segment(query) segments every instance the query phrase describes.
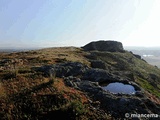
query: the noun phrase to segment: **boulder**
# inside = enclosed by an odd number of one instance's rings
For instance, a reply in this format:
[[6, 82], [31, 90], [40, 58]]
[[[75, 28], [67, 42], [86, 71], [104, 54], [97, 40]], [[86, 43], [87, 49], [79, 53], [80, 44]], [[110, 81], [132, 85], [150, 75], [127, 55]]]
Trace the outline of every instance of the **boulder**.
[[102, 51], [117, 52], [124, 52], [124, 49], [122, 43], [117, 41], [109, 41], [99, 40], [101, 41], [97, 41], [91, 42], [88, 44], [82, 47], [80, 48], [82, 48], [86, 51], [92, 51], [93, 50]]

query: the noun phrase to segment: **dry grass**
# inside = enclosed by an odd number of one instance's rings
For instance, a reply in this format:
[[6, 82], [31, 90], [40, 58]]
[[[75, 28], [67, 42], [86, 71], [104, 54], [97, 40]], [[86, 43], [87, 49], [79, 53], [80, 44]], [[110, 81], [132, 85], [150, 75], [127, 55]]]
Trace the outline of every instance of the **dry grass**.
[[42, 76], [44, 75], [33, 70], [32, 71], [32, 67], [34, 67], [58, 63], [67, 61], [71, 61], [80, 62], [85, 64], [89, 66], [90, 64], [84, 56], [89, 53], [83, 52], [80, 48], [70, 47], [65, 47], [61, 48], [51, 48], [25, 52], [11, 53], [1, 54], [0, 59], [0, 65], [1, 69], [0, 78], [1, 78], [0, 85], [0, 115], [1, 119], [36, 119], [40, 117], [40, 116], [46, 118], [46, 114], [50, 116], [50, 112], [56, 112], [57, 110], [68, 114], [69, 113], [75, 117], [80, 117], [77, 119], [82, 119], [87, 120], [87, 117], [94, 118], [100, 118], [107, 117], [95, 112], [93, 113], [90, 109], [87, 96], [82, 92], [73, 88], [66, 86], [62, 78], [55, 78], [55, 76], [50, 77]]
[[[38, 85], [46, 81], [47, 81], [48, 78], [44, 78], [43, 76], [38, 74], [31, 70], [32, 67], [35, 66], [40, 66], [48, 64], [53, 64], [66, 61], [76, 61], [87, 64], [88, 65], [90, 64], [86, 59], [84, 56], [89, 53], [87, 53], [82, 51], [81, 48], [71, 47], [59, 47], [55, 48], [51, 48], [36, 50], [26, 52], [8, 53], [1, 53], [0, 60], [1, 63], [0, 66], [2, 69], [0, 75], [1, 80], [0, 87], [0, 94], [1, 96], [7, 94], [9, 95], [14, 93], [14, 94], [24, 89], [29, 89], [34, 86], [37, 85]], [[78, 94], [73, 92], [75, 92], [75, 91], [66, 87], [62, 81], [63, 80], [58, 80], [58, 82], [54, 83], [57, 87], [55, 88], [59, 91], [68, 92], [70, 92], [70, 94]], [[23, 63], [14, 63], [15, 60], [21, 60], [22, 62]], [[15, 74], [14, 72], [16, 69], [16, 75], [13, 74]], [[14, 64], [15, 64], [15, 68], [14, 69]], [[58, 87], [58, 85], [60, 86], [62, 87]], [[3, 88], [7, 88], [6, 90]], [[6, 62], [3, 61], [8, 61]], [[3, 83], [3, 87], [2, 85]], [[62, 89], [63, 87], [63, 91]]]
[[88, 100], [84, 94], [84, 93], [80, 91], [70, 87], [67, 87], [64, 83], [63, 79], [60, 78], [56, 80], [53, 86], [56, 88], [57, 92], [63, 93], [64, 98], [67, 99], [69, 100], [67, 101], [71, 101], [77, 99], [83, 103], [87, 103], [88, 101]]
[[[54, 64], [59, 62], [72, 61], [80, 62], [85, 64], [88, 65], [90, 64], [86, 59], [84, 56], [90, 53], [83, 52], [81, 48], [71, 47], [58, 47], [56, 48], [49, 48], [37, 50], [30, 51], [26, 52], [8, 53], [2, 54], [1, 52], [0, 60], [13, 60], [17, 59], [19, 60], [23, 60], [23, 65], [21, 64], [16, 64], [16, 67], [26, 67], [37, 66], [49, 64]], [[5, 65], [12, 66], [13, 66], [12, 62]]]
[[88, 53], [82, 51], [82, 49], [74, 47], [58, 47], [56, 48], [50, 48], [44, 49], [37, 51], [42, 55], [40, 56], [45, 56], [46, 59], [47, 57], [48, 61], [49, 59], [52, 64], [52, 62], [55, 63], [61, 61], [68, 61], [79, 62], [89, 65], [89, 63], [84, 56], [85, 55]]
[[[82, 92], [73, 88], [69, 87], [66, 86], [62, 78], [54, 78], [54, 83], [50, 82], [50, 78], [40, 77], [36, 79], [28, 79], [22, 76], [18, 76], [18, 77], [11, 80], [5, 81], [3, 81], [4, 87], [0, 87], [2, 88], [6, 88], [6, 93], [7, 97], [5, 98], [0, 99], [0, 107], [1, 105], [0, 112], [1, 110], [0, 115], [3, 119], [36, 119], [40, 117], [40, 116], [44, 116], [44, 119], [46, 114], [50, 116], [50, 111], [52, 111], [55, 115], [54, 111], [60, 111], [69, 113], [71, 112], [73, 116], [77, 117], [77, 119], [84, 120], [88, 118], [86, 117], [101, 118], [103, 117], [99, 115], [96, 112], [92, 114], [92, 109], [89, 109], [89, 105], [87, 96]], [[32, 113], [36, 113], [33, 117]]]
[[[71, 112], [73, 116], [77, 114], [82, 115], [80, 120], [87, 120], [88, 117], [94, 120], [105, 118], [105, 112], [98, 111], [98, 109], [94, 109], [94, 107], [89, 103], [89, 99], [86, 94], [82, 92], [71, 87], [66, 86], [62, 78], [57, 78], [54, 76], [46, 77], [43, 73], [32, 70], [32, 67], [37, 67], [45, 65], [49, 65], [58, 63], [62, 63], [67, 61], [80, 62], [90, 67], [90, 62], [84, 57], [91, 53], [85, 52], [80, 48], [72, 47], [58, 47], [56, 48], [49, 48], [31, 51], [26, 52], [10, 53], [2, 53], [0, 56], [0, 80], [1, 78], [0, 85], [0, 117], [6, 119], [29, 119], [33, 118], [36, 119], [40, 116], [45, 116], [46, 114], [53, 113], [57, 110], [63, 112], [65, 111], [67, 114]], [[110, 67], [122, 67], [116, 65], [119, 63], [125, 63], [126, 67], [129, 70], [127, 58], [128, 56], [132, 57], [131, 54], [123, 54], [115, 53], [115, 55], [111, 53], [103, 53], [102, 55], [97, 53], [100, 59], [105, 61]], [[155, 69], [151, 69], [152, 67], [148, 65], [146, 68], [142, 68], [147, 64], [144, 62], [140, 61], [141, 60], [133, 59], [138, 61], [135, 65], [142, 67], [138, 68], [135, 67], [136, 72], [139, 69], [142, 74], [143, 70], [152, 70], [148, 72], [154, 72], [156, 73]], [[159, 100], [151, 94], [147, 94], [153, 101], [157, 101], [159, 104]], [[146, 85], [142, 80], [144, 87], [150, 88], [151, 87]], [[78, 112], [73, 114], [73, 111]], [[21, 61], [15, 63], [16, 61]], [[137, 65], [139, 63], [141, 65]]]
[[0, 81], [0, 99], [4, 97], [6, 97], [6, 92], [4, 87]]

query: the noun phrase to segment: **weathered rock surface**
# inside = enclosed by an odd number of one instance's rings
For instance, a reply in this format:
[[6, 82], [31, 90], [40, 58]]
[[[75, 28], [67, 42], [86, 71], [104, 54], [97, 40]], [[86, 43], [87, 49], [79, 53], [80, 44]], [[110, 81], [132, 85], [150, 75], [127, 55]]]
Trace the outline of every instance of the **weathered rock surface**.
[[107, 67], [104, 61], [100, 60], [93, 60], [89, 61], [91, 62], [91, 67], [94, 68], [107, 69]]
[[[63, 78], [67, 86], [69, 86], [82, 91], [91, 98], [95, 101], [99, 101], [99, 107], [107, 112], [116, 118], [125, 118], [125, 113], [134, 114], [138, 113], [139, 114], [160, 114], [160, 104], [155, 99], [151, 99], [151, 97], [146, 94], [146, 90], [144, 86], [147, 84], [151, 87], [151, 85], [156, 86], [156, 83], [159, 79], [158, 75], [150, 72], [146, 72], [143, 65], [149, 66], [142, 60], [140, 56], [128, 52], [123, 49], [122, 43], [115, 41], [95, 41], [97, 42], [92, 42], [86, 45], [82, 48], [89, 53], [85, 56], [90, 63], [90, 68], [86, 65], [79, 62], [67, 62], [51, 65], [43, 66], [35, 69], [42, 72], [48, 76], [54, 76]], [[135, 90], [135, 94], [120, 94], [122, 93], [115, 94], [103, 89], [103, 85], [109, 84], [110, 83], [119, 82], [133, 86]], [[151, 66], [145, 68], [149, 69]], [[156, 71], [155, 69], [152, 70]]]
[[[39, 71], [43, 72], [47, 75], [54, 74], [58, 77], [63, 77], [67, 86], [73, 87], [82, 91], [95, 100], [100, 102], [100, 107], [102, 108], [115, 117], [124, 118], [125, 113], [129, 113], [148, 114], [152, 113], [159, 114], [157, 111], [160, 111], [160, 106], [155, 103], [154, 103], [147, 98], [143, 93], [143, 89], [142, 89], [135, 83], [128, 80], [122, 78], [117, 75], [112, 74], [105, 70], [101, 69], [94, 68], [90, 68], [83, 64], [78, 62], [65, 62], [67, 63], [63, 63], [52, 65], [44, 66], [37, 69]], [[130, 84], [134, 86], [136, 91], [137, 91], [136, 94], [132, 95], [120, 94], [113, 94], [108, 91], [105, 91], [100, 85], [100, 83], [107, 83], [114, 82], [117, 81]]]
[[84, 50], [89, 51], [95, 50], [99, 51], [103, 51], [116, 52], [124, 52], [123, 46], [121, 42], [115, 41], [101, 41], [103, 40], [99, 41], [92, 42], [82, 47]]

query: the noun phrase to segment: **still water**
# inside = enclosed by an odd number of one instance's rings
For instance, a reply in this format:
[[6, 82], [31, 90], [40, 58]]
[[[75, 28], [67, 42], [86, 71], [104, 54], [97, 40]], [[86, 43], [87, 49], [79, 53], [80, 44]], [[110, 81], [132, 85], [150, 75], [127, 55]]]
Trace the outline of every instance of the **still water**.
[[134, 92], [136, 92], [134, 87], [132, 85], [120, 83], [121, 82], [114, 82], [116, 83], [111, 83], [106, 86], [105, 86], [102, 88], [112, 93], [116, 94], [120, 93], [125, 94], [131, 94], [129, 95], [134, 94], [136, 93]]

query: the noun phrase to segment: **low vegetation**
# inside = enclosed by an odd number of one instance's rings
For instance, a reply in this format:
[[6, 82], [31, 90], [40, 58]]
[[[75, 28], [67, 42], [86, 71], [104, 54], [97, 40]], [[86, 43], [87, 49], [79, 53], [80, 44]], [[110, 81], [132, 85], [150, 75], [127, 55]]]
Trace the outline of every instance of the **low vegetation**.
[[23, 119], [61, 119], [63, 118], [71, 120], [88, 120], [88, 118], [95, 120], [100, 119], [107, 119], [111, 117], [102, 110], [94, 109], [93, 103], [89, 102], [89, 97], [82, 92], [73, 88], [66, 86], [62, 78], [56, 78], [55, 74], [51, 74], [47, 78], [43, 73], [34, 71], [32, 68], [48, 64], [53, 64], [61, 62], [70, 61], [79, 61], [89, 65], [89, 62], [85, 58], [83, 54], [87, 54], [76, 48], [63, 48], [65, 49], [57, 48], [49, 48], [51, 49], [46, 49], [34, 51], [25, 52], [11, 53], [5, 54], [0, 56], [1, 71], [0, 76], [1, 79], [0, 84], [0, 118], [6, 120], [10, 119], [10, 120], [14, 119], [18, 120]]
[[[63, 118], [71, 120], [100, 120], [113, 119], [106, 111], [95, 106], [94, 102], [97, 102], [90, 98], [83, 92], [78, 90], [71, 87], [66, 86], [63, 79], [55, 77], [56, 73], [49, 76], [45, 76], [44, 73], [36, 72], [33, 68], [45, 65], [49, 65], [53, 64], [60, 63], [67, 61], [77, 61], [90, 66], [90, 61], [86, 58], [92, 53], [82, 51], [82, 49], [73, 47], [66, 47], [62, 48], [51, 48], [32, 51], [25, 52], [9, 53], [1, 54], [0, 59], [0, 118], [5, 120], [24, 119], [59, 119]], [[140, 59], [135, 57], [132, 53], [126, 52], [122, 53], [116, 52], [113, 53], [109, 52], [97, 52], [92, 52], [96, 57], [97, 60], [101, 60], [105, 62], [108, 68], [111, 72], [119, 72], [119, 76], [122, 71], [125, 72], [129, 71], [132, 76], [131, 80], [135, 81], [138, 84], [153, 96], [155, 96], [154, 100], [160, 98], [160, 85], [159, 77], [160, 69], [148, 64]], [[121, 75], [125, 77], [125, 74]]]
[[[143, 88], [152, 94], [160, 98], [160, 90], [158, 85], [160, 84], [160, 69], [154, 66], [149, 64], [144, 60], [138, 58], [131, 53], [126, 51], [127, 52], [122, 53], [116, 52], [113, 53], [109, 52], [96, 52], [96, 51], [92, 53], [94, 53], [98, 60], [100, 60], [104, 61], [107, 65], [111, 67], [108, 67], [113, 69], [109, 69], [113, 72], [117, 72], [116, 71], [120, 73], [123, 71], [122, 77], [123, 76], [128, 76], [127, 74], [131, 74], [129, 76], [131, 80], [135, 81], [138, 84]], [[126, 74], [125, 74], [125, 72], [128, 73]], [[131, 75], [132, 77], [130, 77]]]

